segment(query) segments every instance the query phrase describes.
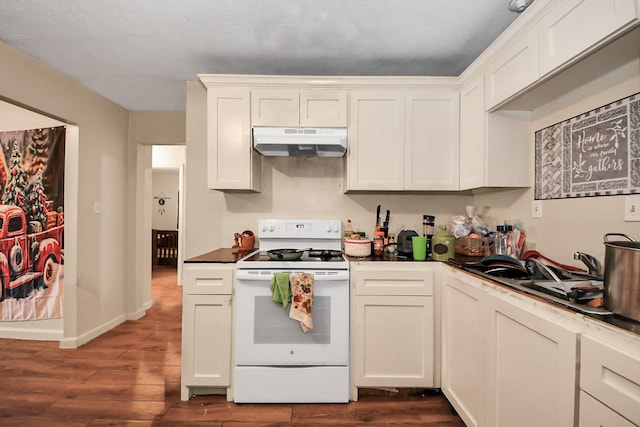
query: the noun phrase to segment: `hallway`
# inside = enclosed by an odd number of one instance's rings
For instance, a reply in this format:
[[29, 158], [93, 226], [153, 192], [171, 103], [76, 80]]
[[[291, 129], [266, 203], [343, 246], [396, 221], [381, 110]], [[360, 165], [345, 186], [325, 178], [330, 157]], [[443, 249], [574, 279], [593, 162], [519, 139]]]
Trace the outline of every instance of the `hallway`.
[[90, 426], [107, 425], [130, 426], [228, 426], [239, 427], [328, 425], [409, 426], [464, 426], [459, 417], [452, 415], [445, 399], [437, 392], [393, 393], [371, 390], [357, 402], [346, 404], [235, 404], [220, 396], [197, 396], [186, 402], [180, 401], [181, 306], [181, 287], [176, 286], [176, 269], [159, 267], [153, 271], [152, 306], [144, 317], [136, 321], [128, 321], [74, 351], [59, 349], [59, 342], [47, 342], [0, 339], [0, 388], [4, 397], [0, 400], [0, 426]]

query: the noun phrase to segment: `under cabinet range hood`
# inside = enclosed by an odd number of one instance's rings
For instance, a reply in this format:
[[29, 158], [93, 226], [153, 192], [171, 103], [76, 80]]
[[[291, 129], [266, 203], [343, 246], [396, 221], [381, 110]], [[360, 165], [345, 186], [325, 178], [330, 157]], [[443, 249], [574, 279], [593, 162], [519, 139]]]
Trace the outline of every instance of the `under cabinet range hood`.
[[272, 127], [253, 127], [253, 147], [264, 156], [296, 156], [319, 157], [343, 157], [347, 148], [347, 128], [294, 128]]

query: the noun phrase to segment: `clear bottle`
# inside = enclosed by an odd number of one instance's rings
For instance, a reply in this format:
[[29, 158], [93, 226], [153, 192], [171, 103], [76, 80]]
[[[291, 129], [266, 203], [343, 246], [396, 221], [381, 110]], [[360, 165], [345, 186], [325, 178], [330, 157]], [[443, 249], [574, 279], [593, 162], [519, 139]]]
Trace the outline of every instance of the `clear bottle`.
[[507, 246], [508, 236], [506, 232], [506, 227], [503, 225], [499, 225], [497, 228], [497, 232], [495, 236], [495, 243], [494, 245], [496, 254], [507, 255]]
[[352, 238], [353, 234], [355, 233], [355, 229], [354, 229], [352, 224], [351, 219], [348, 219], [344, 230], [344, 237], [347, 238]]

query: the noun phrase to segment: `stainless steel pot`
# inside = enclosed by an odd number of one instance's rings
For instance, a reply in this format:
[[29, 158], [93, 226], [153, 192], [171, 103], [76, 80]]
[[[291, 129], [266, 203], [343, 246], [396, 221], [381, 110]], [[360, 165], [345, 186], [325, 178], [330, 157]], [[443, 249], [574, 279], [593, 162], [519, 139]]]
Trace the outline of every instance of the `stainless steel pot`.
[[[604, 288], [603, 294], [605, 306], [613, 312], [628, 318], [640, 321], [640, 243], [625, 234], [619, 233], [609, 233], [604, 235], [605, 253]], [[628, 240], [611, 241], [610, 236], [619, 236]]]

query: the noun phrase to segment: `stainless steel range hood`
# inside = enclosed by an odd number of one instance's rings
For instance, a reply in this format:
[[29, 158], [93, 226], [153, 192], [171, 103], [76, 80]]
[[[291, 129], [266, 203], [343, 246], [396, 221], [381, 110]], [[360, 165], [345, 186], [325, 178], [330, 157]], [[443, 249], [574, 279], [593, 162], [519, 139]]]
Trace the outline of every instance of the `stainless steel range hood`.
[[293, 128], [271, 127], [253, 127], [253, 147], [264, 156], [296, 156], [319, 157], [343, 157], [347, 148], [347, 130], [343, 128]]

